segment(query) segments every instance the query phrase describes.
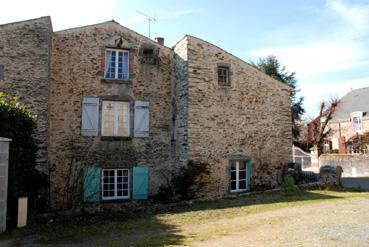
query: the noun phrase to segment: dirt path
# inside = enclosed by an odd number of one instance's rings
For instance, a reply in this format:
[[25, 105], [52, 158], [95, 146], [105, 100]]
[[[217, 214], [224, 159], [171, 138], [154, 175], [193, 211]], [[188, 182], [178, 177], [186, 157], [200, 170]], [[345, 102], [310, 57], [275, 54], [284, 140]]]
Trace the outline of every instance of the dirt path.
[[[357, 198], [348, 200], [337, 200], [329, 202], [317, 203], [275, 210], [263, 213], [232, 219], [225, 219], [207, 224], [199, 225], [197, 229], [201, 231], [204, 227], [211, 231], [211, 229], [225, 227], [232, 230], [225, 232], [224, 236], [213, 238], [203, 241], [198, 241], [191, 244], [191, 246], [254, 246], [332, 246], [369, 246], [369, 199], [363, 198]], [[231, 233], [233, 228], [236, 233]]]

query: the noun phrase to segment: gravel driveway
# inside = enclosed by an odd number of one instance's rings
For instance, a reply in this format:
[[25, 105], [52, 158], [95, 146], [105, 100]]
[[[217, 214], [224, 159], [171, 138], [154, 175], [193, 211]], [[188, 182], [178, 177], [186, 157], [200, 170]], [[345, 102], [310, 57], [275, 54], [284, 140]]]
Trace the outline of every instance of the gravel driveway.
[[357, 198], [349, 200], [338, 200], [332, 201], [280, 209], [254, 215], [218, 222], [215, 224], [227, 224], [235, 229], [243, 228], [235, 234], [228, 235], [205, 241], [192, 243], [192, 246], [265, 246], [340, 246], [369, 246], [369, 199], [365, 198]]

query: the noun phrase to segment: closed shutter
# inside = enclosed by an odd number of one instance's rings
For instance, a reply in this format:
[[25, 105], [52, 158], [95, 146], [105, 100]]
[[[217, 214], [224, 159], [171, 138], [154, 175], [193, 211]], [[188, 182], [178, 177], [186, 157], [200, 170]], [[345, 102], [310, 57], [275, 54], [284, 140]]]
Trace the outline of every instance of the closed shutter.
[[135, 101], [135, 105], [134, 132], [134, 136], [137, 137], [148, 137], [149, 135], [149, 102], [143, 101]]
[[82, 109], [82, 118], [81, 135], [84, 136], [97, 136], [98, 134], [98, 129], [99, 109], [99, 98], [83, 98]]
[[100, 183], [101, 169], [98, 167], [85, 167], [83, 170], [83, 175], [82, 179], [83, 185], [83, 200], [86, 202], [96, 202], [100, 201]]
[[247, 160], [246, 165], [246, 190], [249, 191], [250, 191], [251, 173], [251, 167], [250, 160]]
[[139, 166], [133, 168], [133, 188], [132, 199], [139, 200], [143, 200], [148, 199], [148, 178], [149, 174], [148, 167], [146, 166]]

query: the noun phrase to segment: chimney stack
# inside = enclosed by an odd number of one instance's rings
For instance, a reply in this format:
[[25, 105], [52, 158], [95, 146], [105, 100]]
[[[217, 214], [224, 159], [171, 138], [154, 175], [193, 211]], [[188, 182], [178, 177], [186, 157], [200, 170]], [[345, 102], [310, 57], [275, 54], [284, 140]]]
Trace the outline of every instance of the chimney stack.
[[164, 46], [164, 38], [162, 37], [156, 37], [155, 39], [157, 43], [163, 46]]

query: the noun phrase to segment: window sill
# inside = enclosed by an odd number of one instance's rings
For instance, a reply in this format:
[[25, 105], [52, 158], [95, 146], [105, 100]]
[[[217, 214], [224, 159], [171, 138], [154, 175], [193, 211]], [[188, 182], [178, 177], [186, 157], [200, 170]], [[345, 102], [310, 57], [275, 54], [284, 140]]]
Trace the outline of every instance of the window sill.
[[115, 203], [119, 203], [130, 202], [133, 200], [130, 198], [120, 198], [118, 199], [101, 199], [100, 203], [106, 204]]
[[231, 84], [218, 84], [219, 88], [231, 88]]
[[132, 82], [132, 80], [130, 79], [114, 79], [102, 78], [101, 81], [103, 83], [110, 83], [125, 84], [131, 84]]
[[125, 137], [109, 136], [101, 136], [100, 140], [103, 141], [131, 141], [132, 139], [132, 137]]

